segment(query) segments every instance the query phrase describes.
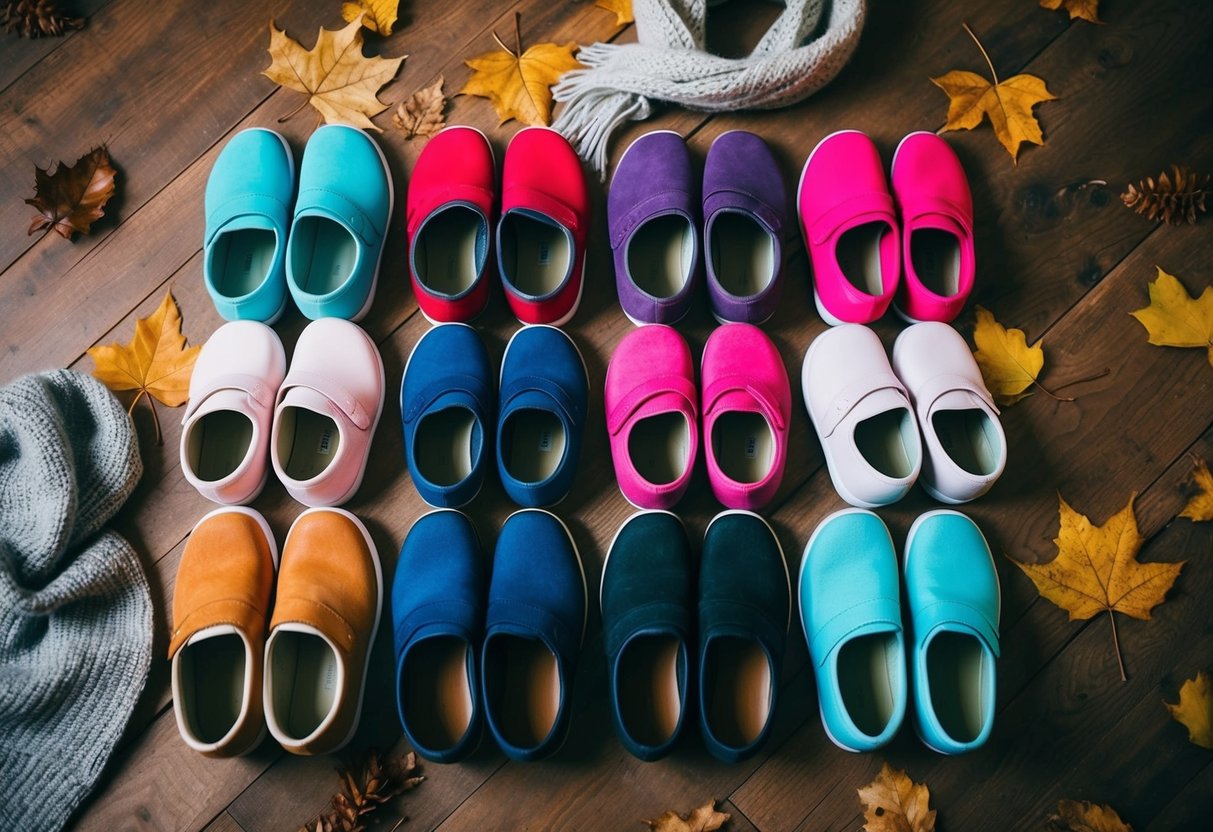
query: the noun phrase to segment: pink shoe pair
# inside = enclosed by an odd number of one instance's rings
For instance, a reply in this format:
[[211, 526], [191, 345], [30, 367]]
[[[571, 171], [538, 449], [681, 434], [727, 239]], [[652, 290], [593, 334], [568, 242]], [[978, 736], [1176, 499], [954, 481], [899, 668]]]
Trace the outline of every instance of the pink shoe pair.
[[705, 345], [701, 365], [702, 395], [695, 385], [693, 360], [687, 343], [674, 328], [664, 325], [644, 325], [626, 335], [613, 354], [605, 382], [606, 419], [617, 481], [625, 499], [641, 509], [669, 509], [686, 494], [699, 446], [699, 418], [702, 411], [709, 481], [716, 498], [728, 508], [754, 510], [767, 505], [780, 487], [785, 466], [791, 399], [788, 376], [778, 349], [761, 330], [750, 324], [732, 323], [716, 328]]
[[975, 269], [972, 198], [965, 173], [952, 148], [932, 132], [912, 132], [900, 142], [891, 163], [891, 194], [877, 148], [868, 135], [856, 130], [844, 130], [825, 137], [810, 153], [801, 176], [797, 200], [801, 226], [812, 267], [814, 298], [819, 315], [829, 324], [869, 323], [882, 316], [892, 301], [896, 312], [910, 322], [951, 321], [959, 314], [973, 286]]

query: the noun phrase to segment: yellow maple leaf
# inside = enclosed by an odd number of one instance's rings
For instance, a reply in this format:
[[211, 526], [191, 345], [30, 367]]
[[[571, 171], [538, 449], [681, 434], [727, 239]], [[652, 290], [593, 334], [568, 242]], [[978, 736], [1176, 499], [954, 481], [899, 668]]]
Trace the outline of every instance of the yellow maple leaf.
[[1144, 541], [1139, 532], [1133, 508], [1134, 494], [1123, 509], [1111, 517], [1101, 526], [1096, 526], [1060, 497], [1060, 523], [1058, 536], [1054, 541], [1058, 548], [1058, 555], [1048, 563], [1030, 564], [1011, 559], [1032, 581], [1041, 595], [1069, 613], [1070, 620], [1085, 620], [1106, 611], [1112, 624], [1114, 644], [1122, 679], [1125, 675], [1116, 632], [1114, 611], [1142, 620], [1150, 620], [1152, 608], [1163, 602], [1186, 561], [1171, 563], [1141, 563], [1135, 558]]
[[1213, 286], [1206, 286], [1200, 296], [1195, 298], [1189, 296], [1183, 284], [1175, 277], [1157, 267], [1158, 277], [1148, 287], [1150, 302], [1148, 306], [1130, 313], [1145, 327], [1149, 335], [1148, 342], [1154, 345], [1181, 347], [1197, 347], [1207, 349], [1209, 363], [1213, 367]]
[[361, 25], [367, 29], [386, 37], [392, 34], [393, 27], [397, 21], [399, 0], [348, 0], [342, 4], [341, 12], [343, 19], [347, 22], [353, 22], [361, 18]]
[[1092, 23], [1099, 23], [1098, 14], [1099, 0], [1040, 0], [1040, 6], [1047, 9], [1056, 10], [1063, 8], [1068, 12], [1070, 20], [1082, 19]]
[[430, 137], [445, 127], [445, 117], [444, 112], [447, 102], [442, 92], [444, 77], [440, 75], [432, 84], [419, 90], [397, 106], [397, 110], [392, 119], [394, 125], [405, 133], [405, 139], [411, 139], [417, 136]]
[[989, 310], [978, 305], [976, 309], [976, 323], [974, 339], [977, 348], [974, 354], [986, 386], [999, 404], [1010, 405], [1032, 394], [1029, 387], [1035, 383], [1043, 367], [1044, 357], [1040, 339], [1029, 347], [1023, 330], [1008, 329], [998, 322]]
[[716, 811], [715, 800], [710, 800], [687, 815], [682, 815], [672, 810], [668, 810], [655, 819], [642, 821], [653, 832], [713, 832], [722, 828], [730, 818], [729, 814]]
[[1020, 145], [1025, 142], [1043, 145], [1043, 134], [1032, 110], [1038, 104], [1055, 98], [1040, 78], [1029, 74], [1018, 74], [1004, 81], [999, 80], [989, 55], [966, 23], [963, 27], [974, 39], [986, 60], [993, 78], [993, 83], [972, 71], [954, 70], [931, 80], [949, 96], [949, 109], [944, 130], [974, 129], [988, 117], [997, 138], [1017, 162]]
[[597, 0], [596, 6], [605, 10], [612, 12], [616, 15], [616, 25], [621, 26], [634, 21], [633, 7], [632, 0]]
[[886, 761], [874, 780], [858, 790], [859, 799], [864, 808], [865, 832], [931, 832], [935, 829], [936, 811], [929, 808], [930, 793], [925, 785], [913, 782], [904, 771], [892, 769]]
[[1213, 476], [1206, 461], [1198, 458], [1196, 466], [1192, 474], [1192, 478], [1198, 490], [1189, 500], [1179, 515], [1197, 522], [1205, 522], [1213, 520]]
[[326, 122], [348, 124], [364, 129], [381, 130], [368, 119], [389, 107], [378, 100], [377, 91], [394, 77], [407, 56], [389, 59], [364, 56], [361, 17], [340, 30], [320, 29], [315, 47], [310, 51], [280, 30], [271, 20], [269, 52], [273, 63], [261, 73], [276, 83], [308, 95], [306, 102], [320, 112]]
[[1178, 704], [1165, 703], [1174, 718], [1188, 729], [1190, 742], [1201, 747], [1213, 750], [1213, 692], [1208, 675], [1201, 670], [1194, 679], [1186, 680], [1180, 688]]
[[[114, 344], [93, 346], [86, 351], [95, 363], [94, 375], [113, 391], [138, 391], [128, 409], [129, 413], [144, 395], [153, 397], [169, 407], [178, 407], [188, 399], [189, 383], [200, 346], [185, 347], [186, 340], [181, 331], [181, 317], [170, 290], [157, 308], [149, 317], [136, 320], [134, 338], [126, 345]], [[156, 428], [157, 443], [160, 441], [160, 429], [155, 407], [151, 405]]]
[[1132, 827], [1123, 822], [1116, 811], [1106, 805], [1094, 804], [1088, 801], [1077, 801], [1064, 799], [1059, 801], [1057, 813], [1047, 817], [1047, 829], [1051, 832], [1132, 832]]

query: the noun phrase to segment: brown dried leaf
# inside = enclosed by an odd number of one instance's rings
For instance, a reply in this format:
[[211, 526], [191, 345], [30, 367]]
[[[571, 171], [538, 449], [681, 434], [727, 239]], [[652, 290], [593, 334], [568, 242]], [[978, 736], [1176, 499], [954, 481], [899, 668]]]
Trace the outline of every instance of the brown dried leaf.
[[417, 91], [407, 99], [398, 104], [396, 113], [392, 117], [393, 124], [404, 133], [407, 140], [418, 136], [426, 138], [433, 136], [446, 126], [445, 109], [448, 102], [443, 93], [444, 77], [440, 75], [432, 84]]
[[1179, 515], [1195, 522], [1204, 522], [1213, 521], [1213, 476], [1206, 461], [1199, 458], [1192, 473], [1192, 479], [1196, 490]]
[[616, 26], [622, 26], [634, 21], [634, 17], [632, 0], [597, 0], [595, 6], [614, 13], [616, 17]]
[[115, 191], [116, 170], [111, 165], [107, 147], [103, 145], [93, 149], [70, 166], [60, 161], [53, 173], [35, 166], [35, 196], [24, 201], [40, 212], [31, 221], [28, 234], [49, 227], [65, 239], [71, 240], [73, 233], [87, 234], [93, 222], [104, 216], [104, 207]]
[[1208, 675], [1200, 670], [1194, 679], [1186, 680], [1179, 689], [1179, 701], [1174, 704], [1164, 702], [1174, 718], [1188, 729], [1190, 742], [1200, 747], [1213, 750], [1213, 686]]
[[858, 790], [859, 799], [864, 808], [865, 832], [934, 832], [936, 820], [936, 811], [929, 808], [930, 793], [926, 785], [912, 782], [904, 771], [892, 769], [886, 761], [877, 776], [872, 782]]
[[1100, 23], [1098, 16], [1099, 0], [1040, 0], [1040, 6], [1047, 9], [1056, 10], [1063, 8], [1068, 12], [1070, 20], [1082, 19], [1092, 23]]
[[715, 810], [715, 800], [709, 800], [685, 816], [669, 809], [656, 819], [642, 821], [653, 832], [713, 832], [722, 828], [729, 820], [731, 815]]
[[1051, 832], [1132, 832], [1132, 827], [1124, 823], [1113, 809], [1106, 805], [1094, 804], [1088, 801], [1063, 800], [1059, 801], [1057, 813], [1049, 816], [1047, 820], [1047, 829]]
[[393, 27], [397, 21], [399, 0], [353, 0], [342, 4], [341, 13], [344, 20], [348, 23], [361, 19], [361, 25], [370, 31], [377, 33], [385, 37], [391, 35]]

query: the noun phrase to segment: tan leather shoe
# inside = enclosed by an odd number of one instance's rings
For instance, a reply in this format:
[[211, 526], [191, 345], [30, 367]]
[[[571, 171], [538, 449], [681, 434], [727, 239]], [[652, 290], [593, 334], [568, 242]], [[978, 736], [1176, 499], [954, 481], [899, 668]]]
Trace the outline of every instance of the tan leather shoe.
[[375, 638], [382, 601], [382, 571], [375, 546], [363, 524], [351, 513], [334, 507], [305, 510], [294, 522], [285, 542], [275, 604], [265, 656], [264, 702], [266, 720], [271, 733], [288, 752], [305, 755], [329, 753], [340, 749], [353, 737], [358, 725], [370, 651]]
[[236, 756], [253, 750], [264, 736], [262, 681], [266, 626], [277, 558], [276, 544], [264, 517], [250, 508], [236, 507], [215, 510], [198, 521], [186, 544], [178, 571], [173, 596], [171, 641], [168, 654], [171, 661], [171, 684], [178, 730], [187, 744], [204, 755], [216, 757]]

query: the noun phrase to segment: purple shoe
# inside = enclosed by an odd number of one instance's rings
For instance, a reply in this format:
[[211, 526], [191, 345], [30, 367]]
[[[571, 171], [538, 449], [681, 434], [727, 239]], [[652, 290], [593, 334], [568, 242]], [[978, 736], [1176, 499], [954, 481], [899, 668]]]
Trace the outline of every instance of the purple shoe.
[[734, 130], [719, 135], [712, 144], [706, 158], [703, 182], [704, 233], [709, 293], [713, 315], [720, 322], [762, 323], [774, 313], [782, 289], [783, 243], [788, 214], [786, 190], [779, 165], [765, 142], [753, 133]]
[[607, 207], [609, 231], [614, 260], [618, 298], [625, 314], [634, 324], [671, 323], [681, 319], [689, 309], [700, 266], [699, 213], [699, 188], [690, 153], [680, 133], [660, 129], [640, 136], [626, 149], [617, 166], [609, 188]]

